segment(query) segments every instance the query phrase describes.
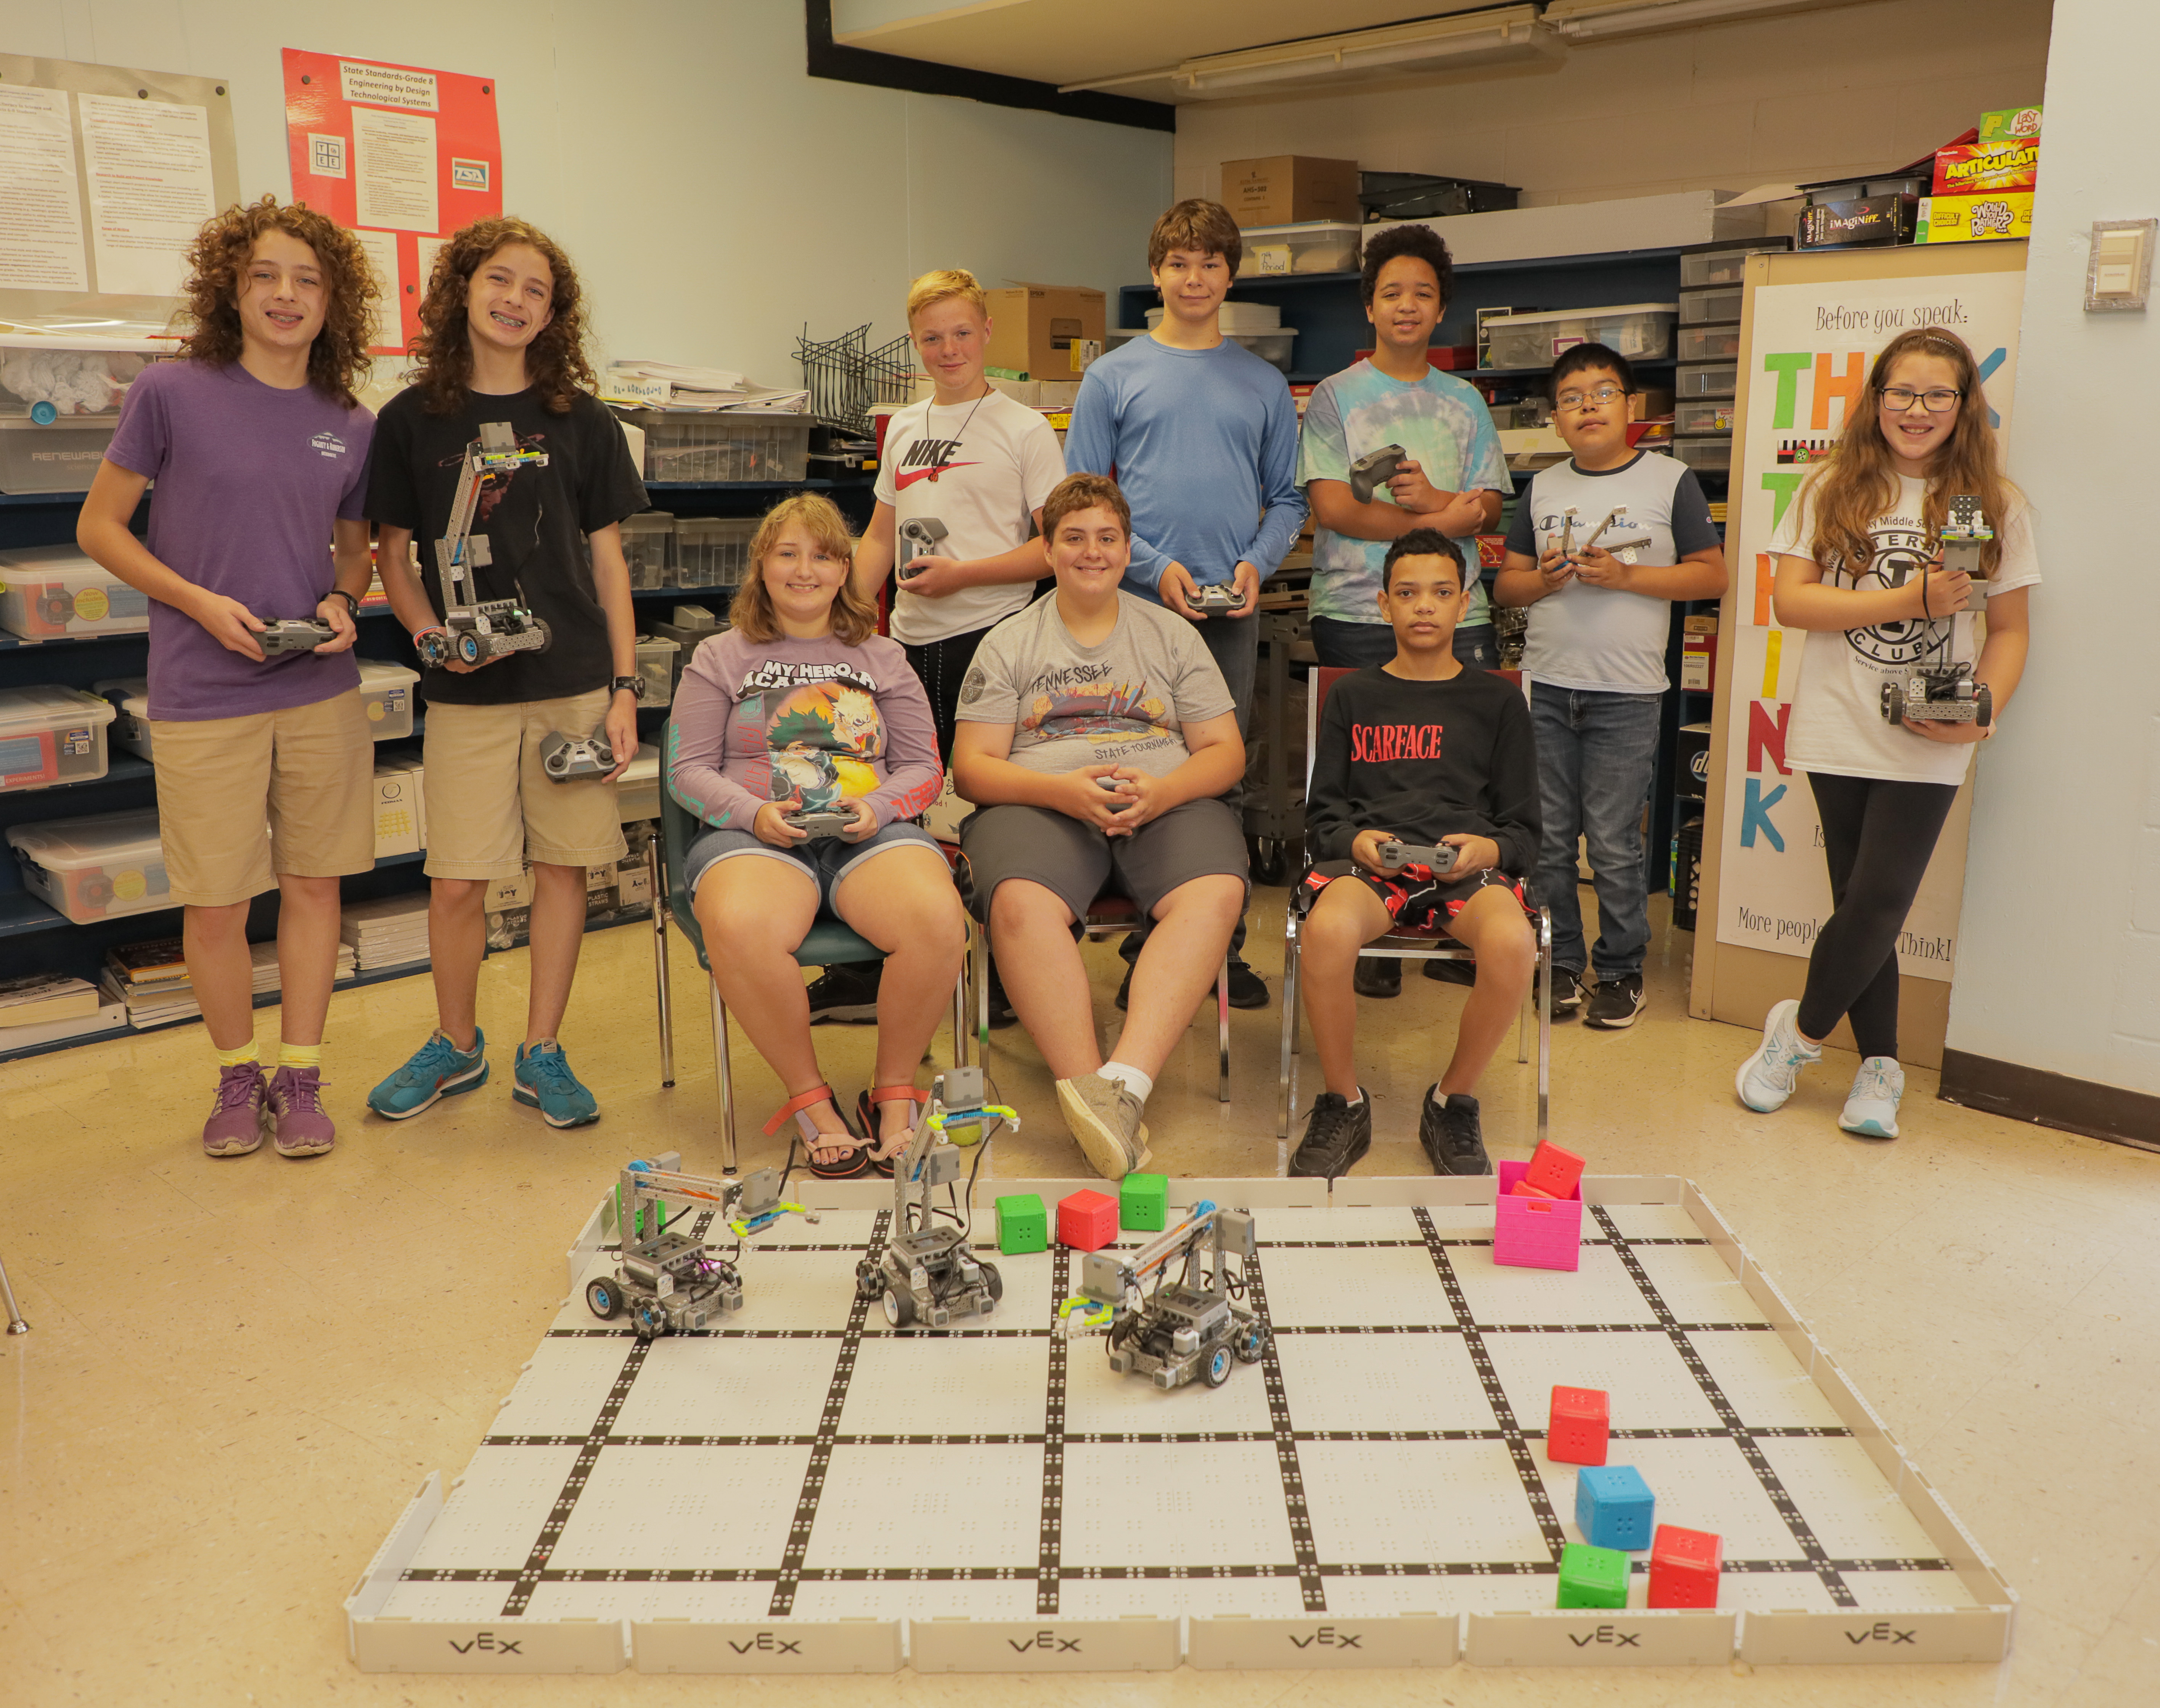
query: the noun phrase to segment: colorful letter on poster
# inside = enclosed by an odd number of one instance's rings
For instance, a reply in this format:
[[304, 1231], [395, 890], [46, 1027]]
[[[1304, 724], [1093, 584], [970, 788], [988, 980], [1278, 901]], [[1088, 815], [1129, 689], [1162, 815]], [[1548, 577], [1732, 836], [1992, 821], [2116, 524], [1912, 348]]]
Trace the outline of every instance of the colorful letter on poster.
[[[428, 269], [443, 239], [472, 220], [501, 214], [501, 160], [494, 79], [372, 62], [288, 49], [283, 53], [293, 195], [356, 229], [383, 277], [385, 316], [375, 349], [379, 355], [403, 349], [413, 334]], [[393, 299], [398, 307], [393, 328], [387, 307]]]
[[[1778, 628], [1771, 602], [1776, 562], [1768, 546], [1815, 460], [1834, 446], [1877, 352], [1901, 331], [1938, 323], [1958, 334], [1975, 352], [1999, 430], [2011, 406], [2024, 274], [2006, 272], [1947, 277], [1760, 286], [1753, 292], [1749, 395], [1731, 488], [1741, 502], [1740, 537], [1727, 543], [1741, 593], [1726, 733], [1726, 791], [1718, 882], [1718, 941], [1805, 958], [1832, 907], [1820, 826], [1804, 775], [1787, 766], [1786, 737], [1808, 634]], [[1908, 915], [1898, 950], [1903, 973], [1947, 982], [1952, 973], [1960, 893], [1953, 877], [1961, 867], [1945, 838]]]

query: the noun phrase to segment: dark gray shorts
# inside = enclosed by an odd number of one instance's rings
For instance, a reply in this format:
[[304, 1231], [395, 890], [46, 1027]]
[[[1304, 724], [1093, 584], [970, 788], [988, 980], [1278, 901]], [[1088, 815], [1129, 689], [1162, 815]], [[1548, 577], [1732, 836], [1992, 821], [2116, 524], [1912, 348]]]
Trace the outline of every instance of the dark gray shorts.
[[1168, 894], [1196, 877], [1233, 875], [1250, 891], [1244, 841], [1236, 814], [1220, 799], [1182, 803], [1128, 836], [1111, 838], [1093, 826], [1051, 810], [1010, 803], [975, 811], [961, 826], [961, 857], [955, 872], [964, 900], [974, 919], [986, 923], [991, 898], [999, 883], [1015, 878], [1034, 882], [1057, 893], [1078, 920], [1106, 888], [1129, 898], [1146, 919]]

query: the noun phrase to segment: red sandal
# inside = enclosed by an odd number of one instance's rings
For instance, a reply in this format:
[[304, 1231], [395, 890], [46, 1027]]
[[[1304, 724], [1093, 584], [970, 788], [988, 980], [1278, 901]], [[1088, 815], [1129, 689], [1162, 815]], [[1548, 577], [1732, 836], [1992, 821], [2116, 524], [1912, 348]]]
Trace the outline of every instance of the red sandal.
[[[872, 1088], [859, 1095], [857, 1120], [872, 1147], [882, 1143], [882, 1136], [875, 1107], [881, 1103], [906, 1100], [923, 1108], [930, 1102], [930, 1094], [909, 1084]], [[896, 1163], [914, 1141], [918, 1123], [911, 1121], [905, 1142], [888, 1156], [876, 1156], [874, 1148], [866, 1153], [869, 1168], [888, 1179], [893, 1175]]]
[[[794, 1118], [804, 1146], [805, 1165], [814, 1177], [829, 1181], [859, 1177], [870, 1172], [873, 1163], [867, 1148], [847, 1125], [844, 1113], [841, 1113], [844, 1136], [819, 1130], [807, 1111], [828, 1101], [840, 1112], [837, 1100], [828, 1084], [820, 1084], [787, 1100], [762, 1127], [766, 1136], [775, 1136], [792, 1115]], [[820, 1164], [813, 1154], [817, 1148], [838, 1148], [842, 1141], [848, 1145], [848, 1156], [839, 1163]]]

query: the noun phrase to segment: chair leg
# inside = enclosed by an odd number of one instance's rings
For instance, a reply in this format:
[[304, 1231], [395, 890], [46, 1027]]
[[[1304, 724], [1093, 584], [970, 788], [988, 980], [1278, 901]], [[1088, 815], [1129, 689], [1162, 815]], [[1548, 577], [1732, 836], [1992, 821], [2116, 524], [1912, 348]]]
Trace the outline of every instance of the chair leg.
[[979, 1062], [987, 1069], [989, 1048], [989, 1028], [988, 993], [991, 965], [990, 951], [986, 924], [977, 924], [974, 951], [974, 970], [976, 1034]]
[[721, 1118], [722, 1162], [724, 1173], [733, 1176], [737, 1171], [738, 1160], [734, 1100], [726, 1014], [716, 986], [709, 980], [708, 988]]
[[1228, 994], [1228, 960], [1227, 955], [1219, 970], [1217, 986], [1218, 1031], [1218, 1103], [1226, 1105], [1230, 1101], [1229, 1007]]
[[[1529, 1038], [1534, 1019], [1534, 989], [1526, 990], [1518, 1027], [1518, 1064], [1522, 1064], [1529, 1062]], [[1540, 976], [1534, 974], [1534, 988]]]
[[953, 1036], [953, 1067], [963, 1069], [971, 1064], [968, 1036], [968, 982], [967, 976], [968, 959], [963, 955], [963, 970], [953, 987], [951, 1020]]
[[670, 976], [670, 957], [667, 929], [670, 911], [664, 865], [660, 857], [660, 837], [656, 834], [648, 840], [646, 852], [649, 893], [652, 898], [659, 1043], [662, 1089], [672, 1089], [675, 1083], [674, 1053]]
[[1282, 987], [1283, 1019], [1279, 1067], [1278, 1141], [1287, 1141], [1293, 1111], [1295, 1057], [1298, 1044], [1299, 955], [1299, 935], [1294, 917], [1286, 925]]
[[1551, 1027], [1552, 946], [1551, 921], [1549, 911], [1540, 908], [1538, 919], [1539, 962], [1544, 975], [1539, 981], [1541, 993], [1539, 1005], [1538, 1086], [1537, 1137], [1541, 1143], [1548, 1136]]
[[29, 1326], [21, 1315], [4, 1267], [4, 1263], [0, 1263], [0, 1302], [4, 1302], [8, 1318], [7, 1334], [13, 1337], [30, 1333]]

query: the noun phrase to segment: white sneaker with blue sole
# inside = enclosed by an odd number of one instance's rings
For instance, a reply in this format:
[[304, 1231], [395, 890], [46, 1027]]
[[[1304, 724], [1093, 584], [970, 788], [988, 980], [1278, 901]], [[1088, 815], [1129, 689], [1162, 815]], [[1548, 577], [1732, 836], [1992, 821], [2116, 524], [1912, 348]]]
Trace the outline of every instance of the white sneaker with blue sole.
[[1797, 1032], [1798, 1000], [1789, 998], [1774, 1005], [1767, 1017], [1762, 1043], [1756, 1052], [1741, 1065], [1735, 1080], [1740, 1100], [1756, 1112], [1769, 1113], [1779, 1110], [1795, 1088], [1799, 1068], [1820, 1060], [1820, 1047], [1804, 1045]]
[[1902, 1069], [1895, 1058], [1870, 1056], [1861, 1062], [1838, 1122], [1842, 1130], [1857, 1136], [1879, 1139], [1893, 1139], [1899, 1136], [1896, 1117], [1905, 1082]]

